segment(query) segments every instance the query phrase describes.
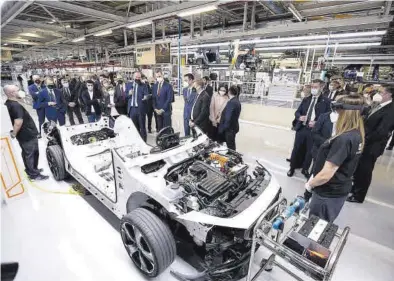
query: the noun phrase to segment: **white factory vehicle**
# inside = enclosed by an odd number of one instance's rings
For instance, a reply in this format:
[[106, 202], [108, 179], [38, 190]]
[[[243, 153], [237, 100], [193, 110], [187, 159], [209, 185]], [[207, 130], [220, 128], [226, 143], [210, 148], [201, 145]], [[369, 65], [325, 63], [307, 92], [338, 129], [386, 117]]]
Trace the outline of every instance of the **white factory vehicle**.
[[251, 232], [259, 216], [279, 200], [281, 189], [274, 177], [262, 166], [258, 164], [253, 169], [243, 162], [242, 155], [212, 141], [196, 127], [192, 137], [181, 138], [170, 128], [163, 129], [158, 135], [156, 141], [157, 147], [148, 146], [142, 139], [129, 118], [122, 116], [117, 118], [112, 129], [108, 117], [103, 117], [99, 122], [66, 127], [58, 127], [53, 123], [43, 124], [47, 139], [47, 159], [55, 180], [62, 180], [69, 175], [73, 177], [98, 199], [121, 220], [121, 238], [130, 258], [143, 274], [149, 277], [158, 276], [173, 262], [177, 252], [186, 259], [193, 253], [196, 262], [190, 262], [202, 274], [213, 280], [235, 280], [244, 277], [247, 273], [251, 249]]

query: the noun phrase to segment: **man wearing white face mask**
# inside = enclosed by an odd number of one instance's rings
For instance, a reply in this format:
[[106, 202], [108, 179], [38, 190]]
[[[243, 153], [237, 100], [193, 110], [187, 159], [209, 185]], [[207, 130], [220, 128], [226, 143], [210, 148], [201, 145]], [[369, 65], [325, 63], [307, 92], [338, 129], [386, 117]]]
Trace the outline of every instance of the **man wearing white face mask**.
[[307, 97], [303, 99], [295, 114], [297, 122], [295, 124], [294, 128], [296, 132], [294, 144], [290, 161], [290, 169], [287, 174], [290, 178], [294, 175], [295, 169], [302, 168], [301, 173], [307, 178], [309, 178], [309, 169], [312, 158], [311, 150], [312, 152], [313, 141], [311, 131], [320, 115], [330, 111], [330, 100], [326, 97], [322, 95], [323, 81], [319, 80], [313, 80], [311, 86], [311, 96]]
[[354, 174], [352, 193], [353, 195], [348, 198], [349, 203], [350, 202], [362, 203], [365, 199], [372, 180], [372, 175], [376, 161], [383, 153], [392, 131], [394, 127], [394, 106], [392, 100], [394, 92], [394, 86], [384, 86], [373, 96], [373, 100], [380, 103], [376, 107], [372, 108], [368, 115], [364, 121], [365, 127], [365, 146], [357, 168]]
[[42, 170], [38, 168], [39, 157], [38, 138], [37, 140], [38, 132], [36, 126], [32, 118], [25, 108], [17, 101], [24, 97], [24, 92], [19, 91], [18, 86], [12, 85], [6, 85], [4, 88], [4, 92], [7, 97], [5, 104], [7, 107], [10, 118], [14, 129], [10, 132], [11, 138], [16, 138], [22, 150], [22, 157], [26, 173], [31, 180], [45, 180], [50, 177], [41, 174]]

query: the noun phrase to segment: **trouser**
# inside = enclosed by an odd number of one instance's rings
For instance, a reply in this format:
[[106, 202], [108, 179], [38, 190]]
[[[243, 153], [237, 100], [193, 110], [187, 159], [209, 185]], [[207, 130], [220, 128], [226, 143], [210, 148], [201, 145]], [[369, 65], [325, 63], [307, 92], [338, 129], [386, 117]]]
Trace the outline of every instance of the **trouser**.
[[99, 121], [101, 119], [101, 115], [100, 114], [92, 113], [91, 114], [87, 116], [89, 124], [90, 123], [91, 123]]
[[236, 132], [234, 130], [228, 130], [224, 132], [224, 139], [228, 148], [234, 150], [235, 152], [236, 148], [235, 140]]
[[366, 196], [370, 185], [372, 180], [372, 176], [375, 164], [378, 157], [372, 155], [365, 151], [361, 156], [359, 160], [358, 165], [353, 177], [353, 183], [352, 192], [354, 196], [358, 201], [363, 202]]
[[49, 121], [54, 121], [55, 123], [59, 123], [60, 127], [61, 126], [65, 125], [65, 113], [58, 112], [57, 111], [55, 115], [48, 115], [47, 118]]
[[392, 137], [390, 143], [389, 141], [388, 147], [389, 147], [393, 148], [394, 146], [394, 130], [392, 133]]
[[297, 131], [296, 134], [294, 144], [290, 161], [290, 167], [293, 169], [299, 168], [298, 165], [299, 159], [296, 158], [301, 157], [301, 155], [299, 155], [298, 151], [301, 150], [305, 151], [304, 156], [303, 154], [303, 159], [302, 163], [300, 163], [303, 170], [309, 170], [310, 165], [312, 160], [312, 153], [311, 153], [313, 145], [313, 141], [311, 131], [309, 128], [303, 127]]
[[148, 110], [146, 115], [148, 120], [147, 119], [148, 123], [148, 131], [151, 132], [152, 130], [152, 121], [153, 115], [155, 118], [156, 130], [157, 128], [157, 119], [156, 114], [154, 114], [154, 112], [153, 108]]
[[67, 114], [71, 125], [75, 125], [74, 116], [74, 112], [77, 117], [79, 124], [83, 124], [84, 122], [82, 117], [81, 110], [79, 106], [75, 106], [73, 107], [68, 106], [67, 109]]
[[36, 109], [39, 123], [39, 133], [41, 136], [41, 129], [42, 125], [45, 121], [45, 110], [43, 109], [37, 109], [37, 111]]
[[22, 150], [22, 158], [24, 163], [25, 169], [26, 174], [31, 178], [33, 178], [37, 177], [40, 173], [38, 169], [39, 152], [38, 141], [35, 137], [27, 142], [19, 143]]
[[324, 220], [332, 223], [336, 219], [340, 212], [347, 198], [347, 196], [340, 197], [336, 198], [323, 197], [313, 192], [312, 198], [309, 205], [310, 209], [310, 215], [314, 215]]
[[159, 115], [157, 115], [158, 127], [158, 131], [166, 127], [171, 126], [171, 113], [166, 113], [166, 112]]
[[146, 113], [141, 113], [139, 109], [137, 108], [132, 108], [130, 112], [130, 117], [134, 124], [137, 130], [140, 134], [143, 140], [146, 142], [147, 140], [146, 123], [145, 119]]
[[185, 136], [190, 136], [190, 128], [189, 123], [190, 119], [188, 118], [184, 118], [184, 128]]

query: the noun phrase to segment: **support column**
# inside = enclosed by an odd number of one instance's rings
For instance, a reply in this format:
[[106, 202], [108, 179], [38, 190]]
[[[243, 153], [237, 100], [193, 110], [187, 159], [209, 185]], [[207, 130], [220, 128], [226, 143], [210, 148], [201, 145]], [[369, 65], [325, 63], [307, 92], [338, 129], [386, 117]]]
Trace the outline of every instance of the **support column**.
[[244, 11], [243, 26], [243, 30], [244, 32], [247, 28], [247, 18], [248, 6], [248, 2], [245, 2], [244, 5]]
[[166, 21], [162, 20], [162, 39], [165, 40], [165, 22]]
[[156, 31], [155, 27], [155, 23], [156, 22], [152, 21], [152, 42], [155, 42], [155, 35]]
[[181, 35], [182, 29], [181, 22], [181, 18], [178, 18], [178, 95], [182, 94], [181, 93], [182, 85], [181, 65]]
[[203, 18], [204, 16], [202, 12], [200, 15], [200, 36], [203, 36], [203, 31], [204, 33], [203, 29], [204, 23]]
[[127, 35], [127, 30], [125, 29], [123, 30], [124, 42], [124, 47], [128, 46]]
[[194, 36], [194, 15], [191, 15], [190, 24], [190, 37], [193, 38]]
[[138, 44], [137, 43], [137, 33], [135, 29], [133, 30], [134, 40], [134, 45]]
[[255, 29], [256, 19], [255, 21], [256, 11], [256, 1], [253, 1], [252, 9], [251, 22], [251, 29]]

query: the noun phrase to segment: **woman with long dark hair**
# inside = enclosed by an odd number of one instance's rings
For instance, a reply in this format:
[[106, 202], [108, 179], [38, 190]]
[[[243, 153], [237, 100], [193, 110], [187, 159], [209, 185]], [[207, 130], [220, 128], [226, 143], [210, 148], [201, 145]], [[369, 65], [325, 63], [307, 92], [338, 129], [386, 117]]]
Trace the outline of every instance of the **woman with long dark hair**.
[[310, 204], [310, 214], [330, 222], [334, 221], [340, 212], [352, 187], [352, 177], [355, 171], [364, 146], [365, 136], [364, 125], [361, 113], [364, 101], [360, 95], [352, 94], [338, 99], [337, 103], [343, 104], [337, 109], [338, 115], [338, 119], [335, 128], [335, 135], [323, 143], [319, 148], [312, 171], [312, 176], [305, 186], [308, 191], [312, 191], [312, 198]]

